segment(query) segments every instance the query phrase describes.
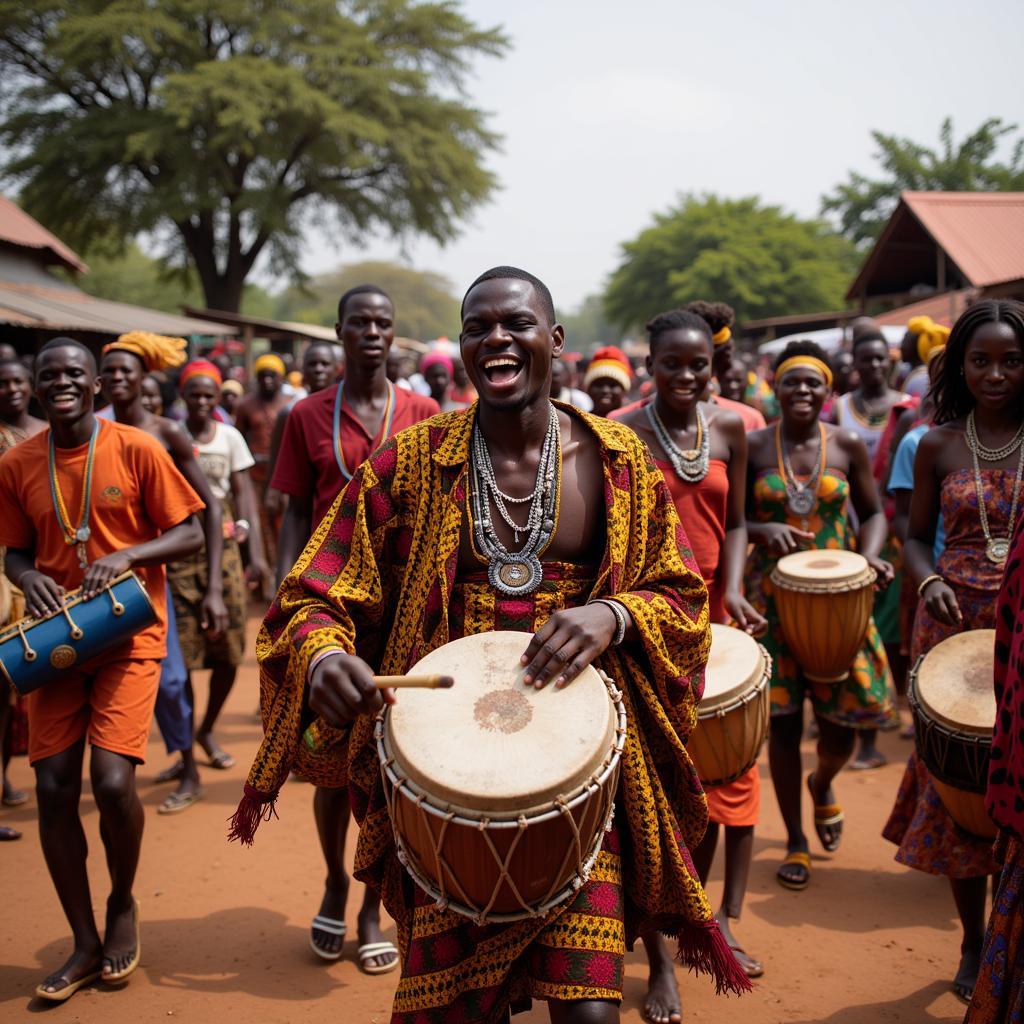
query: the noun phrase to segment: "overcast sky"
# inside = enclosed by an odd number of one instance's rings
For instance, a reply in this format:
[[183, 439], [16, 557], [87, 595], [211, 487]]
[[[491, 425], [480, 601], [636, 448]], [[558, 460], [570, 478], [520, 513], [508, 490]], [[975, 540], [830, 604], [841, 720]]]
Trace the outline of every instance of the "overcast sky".
[[[816, 215], [821, 195], [853, 170], [872, 172], [872, 128], [933, 144], [943, 117], [953, 116], [959, 137], [993, 115], [1024, 126], [1024, 81], [1019, 47], [1024, 36], [1024, 4], [1021, 0], [806, 2], [651, 0], [568, 2], [556, 0], [466, 0], [462, 9], [480, 26], [502, 25], [513, 42], [507, 58], [481, 60], [470, 84], [470, 102], [491, 114], [490, 126], [503, 136], [502, 149], [487, 158], [501, 188], [446, 249], [420, 240], [407, 245], [405, 263], [446, 274], [458, 295], [480, 271], [502, 262], [523, 266], [545, 279], [562, 311], [599, 289], [619, 259], [619, 245], [649, 224], [651, 215], [670, 206], [682, 191], [713, 191], [731, 197], [754, 194], [802, 215]], [[311, 235], [304, 268], [312, 274], [363, 258], [402, 259], [402, 245], [386, 239], [337, 248], [323, 236]]]

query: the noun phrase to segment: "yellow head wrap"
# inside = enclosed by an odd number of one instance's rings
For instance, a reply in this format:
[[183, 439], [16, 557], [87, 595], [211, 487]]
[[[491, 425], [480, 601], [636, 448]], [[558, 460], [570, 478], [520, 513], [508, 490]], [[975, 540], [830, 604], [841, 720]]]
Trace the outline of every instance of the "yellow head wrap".
[[727, 325], [722, 328], [717, 332], [712, 335], [712, 340], [715, 347], [723, 345], [731, 339], [732, 335], [731, 328]]
[[284, 362], [281, 357], [273, 353], [265, 353], [256, 359], [254, 365], [254, 371], [257, 375], [262, 372], [268, 371], [276, 373], [282, 377], [286, 375], [286, 368]]
[[949, 328], [934, 322], [929, 316], [917, 316], [911, 318], [908, 323], [908, 330], [917, 337], [917, 349], [919, 357], [923, 363], [927, 365], [934, 351], [945, 346], [951, 333]]
[[795, 355], [783, 361], [775, 371], [775, 378], [778, 383], [784, 375], [794, 369], [805, 367], [813, 370], [822, 376], [827, 387], [831, 390], [833, 383], [833, 375], [828, 365], [818, 358], [808, 355]]
[[160, 371], [182, 365], [187, 359], [187, 343], [184, 338], [163, 336], [158, 334], [141, 331], [132, 331], [119, 337], [116, 341], [104, 347], [103, 352], [122, 351], [130, 352], [140, 358], [148, 372]]
[[241, 398], [244, 394], [244, 387], [238, 380], [230, 378], [223, 381], [221, 387], [221, 391], [231, 393]]

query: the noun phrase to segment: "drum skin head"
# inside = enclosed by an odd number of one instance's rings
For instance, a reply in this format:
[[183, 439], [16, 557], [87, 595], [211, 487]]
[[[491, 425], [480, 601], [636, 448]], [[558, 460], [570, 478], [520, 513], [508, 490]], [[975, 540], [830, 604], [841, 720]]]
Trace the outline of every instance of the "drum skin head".
[[702, 712], [728, 703], [748, 689], [751, 681], [760, 678], [764, 670], [764, 663], [758, 643], [740, 629], [714, 623], [711, 626], [712, 643], [709, 659], [705, 673], [705, 686], [700, 708]]
[[797, 552], [783, 557], [776, 563], [779, 573], [796, 581], [812, 585], [816, 583], [825, 584], [843, 582], [854, 579], [869, 569], [866, 559], [858, 553], [841, 549], [817, 549]]
[[434, 798], [474, 812], [528, 810], [572, 791], [603, 767], [612, 747], [615, 730], [615, 707], [597, 670], [591, 665], [565, 688], [557, 691], [550, 683], [541, 690], [523, 685], [520, 659], [533, 636], [527, 632], [497, 631], [465, 637], [434, 650], [409, 670], [409, 674], [441, 673], [453, 676], [454, 686], [447, 690], [399, 690], [398, 703], [386, 711], [385, 732], [397, 769]]
[[935, 720], [956, 731], [983, 736], [991, 736], [996, 716], [996, 704], [993, 685], [995, 630], [971, 630], [948, 638], [937, 645], [926, 654], [917, 669], [917, 693], [920, 703]]

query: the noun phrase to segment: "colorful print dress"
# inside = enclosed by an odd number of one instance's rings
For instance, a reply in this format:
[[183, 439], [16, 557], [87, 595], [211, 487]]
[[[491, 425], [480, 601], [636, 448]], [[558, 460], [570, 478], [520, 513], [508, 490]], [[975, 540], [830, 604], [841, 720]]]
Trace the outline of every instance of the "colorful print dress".
[[[819, 684], [804, 679], [795, 658], [782, 636], [770, 576], [778, 560], [764, 545], [756, 545], [749, 556], [746, 575], [748, 600], [769, 620], [769, 630], [761, 641], [773, 659], [773, 675], [771, 687], [771, 715], [776, 716], [799, 713], [805, 695], [809, 693], [815, 714], [841, 725], [862, 729], [878, 728], [888, 722], [893, 712], [888, 695], [891, 678], [883, 644], [874, 623], [870, 620], [863, 644], [852, 665], [848, 680], [839, 684]], [[852, 549], [855, 542], [847, 517], [850, 486], [846, 476], [838, 470], [827, 469], [821, 478], [817, 507], [808, 518], [794, 516], [788, 511], [785, 483], [776, 469], [759, 472], [754, 484], [752, 505], [747, 516], [760, 523], [785, 523], [798, 529], [805, 527], [815, 534], [815, 547], [819, 549]]]
[[[930, 616], [922, 600], [917, 607], [912, 644], [912, 656], [915, 661], [945, 639], [961, 631], [994, 628], [996, 599], [1002, 579], [1003, 567], [990, 561], [985, 554], [986, 541], [980, 522], [974, 477], [971, 470], [957, 470], [943, 478], [940, 494], [940, 507], [947, 534], [946, 545], [935, 569], [954, 590], [964, 620], [961, 627], [946, 626]], [[899, 846], [896, 861], [923, 871], [952, 878], [969, 878], [997, 872], [990, 841], [976, 837], [957, 826], [942, 804], [928, 772], [915, 753], [911, 755], [891, 814], [882, 835]], [[981, 477], [991, 535], [1007, 537], [1015, 474], [1004, 470], [982, 470]]]

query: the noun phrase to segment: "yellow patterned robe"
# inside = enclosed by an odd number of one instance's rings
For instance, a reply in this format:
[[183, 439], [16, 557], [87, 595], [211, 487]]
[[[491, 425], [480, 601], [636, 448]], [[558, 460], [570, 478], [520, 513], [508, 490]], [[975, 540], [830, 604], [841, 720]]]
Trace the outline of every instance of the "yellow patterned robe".
[[[321, 786], [348, 785], [360, 830], [356, 856], [356, 876], [379, 890], [398, 927], [400, 945], [408, 951], [412, 913], [412, 884], [397, 860], [369, 717], [337, 731], [310, 713], [302, 698], [309, 663], [328, 646], [356, 653], [382, 674], [401, 673], [449, 639], [449, 606], [454, 586], [463, 516], [467, 516], [468, 457], [475, 407], [427, 419], [394, 437], [363, 464], [322, 522], [284, 583], [257, 639], [266, 737], [251, 770], [232, 836], [250, 842], [261, 815], [269, 818], [279, 788], [292, 769]], [[701, 840], [707, 825], [707, 802], [684, 745], [695, 723], [710, 643], [707, 594], [662, 476], [639, 438], [628, 427], [562, 407], [572, 415], [581, 416], [599, 441], [607, 512], [607, 544], [590, 597], [613, 596], [629, 609], [641, 640], [605, 652], [597, 663], [625, 694], [628, 728], [617, 807], [622, 831], [626, 937], [630, 945], [640, 930], [651, 925], [679, 938], [682, 961], [713, 973], [720, 986], [742, 991], [748, 984], [719, 933], [687, 850]], [[504, 926], [503, 936], [519, 951], [563, 910], [558, 907], [545, 919]]]

